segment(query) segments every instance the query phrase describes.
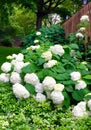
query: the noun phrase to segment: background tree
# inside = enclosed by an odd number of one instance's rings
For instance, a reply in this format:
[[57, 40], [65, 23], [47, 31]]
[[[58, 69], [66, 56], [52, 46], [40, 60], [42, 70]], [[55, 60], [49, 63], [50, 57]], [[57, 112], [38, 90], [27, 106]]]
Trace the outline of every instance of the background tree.
[[[33, 11], [35, 13], [36, 17], [36, 29], [39, 30], [37, 29], [41, 28], [43, 19], [46, 17], [47, 19], [48, 14], [53, 13], [59, 12], [59, 13], [64, 20], [66, 14], [72, 15], [76, 11], [83, 6], [81, 6], [82, 4], [82, 0], [75, 0], [77, 1], [73, 0], [34, 0], [36, 1], [32, 0], [16, 0], [18, 1], [14, 0], [13, 1], [11, 0], [4, 0], [6, 1], [0, 0], [0, 21], [4, 21], [8, 22], [8, 19], [7, 19], [10, 14], [12, 13], [13, 3], [18, 4], [19, 6], [19, 4], [28, 9]], [[88, 0], [89, 3], [90, 0]], [[68, 10], [68, 14], [67, 12]]]
[[33, 33], [35, 30], [36, 18], [34, 13], [30, 10], [30, 11], [24, 8], [19, 8], [22, 6], [14, 6], [14, 10], [12, 14], [9, 18], [10, 23], [12, 27], [16, 30], [16, 36], [23, 36]]

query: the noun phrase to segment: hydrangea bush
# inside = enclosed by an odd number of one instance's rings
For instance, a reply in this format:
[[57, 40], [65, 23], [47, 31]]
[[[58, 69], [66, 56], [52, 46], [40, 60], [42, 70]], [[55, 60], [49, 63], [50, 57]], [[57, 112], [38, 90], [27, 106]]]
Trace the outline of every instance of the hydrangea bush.
[[[2, 72], [0, 75], [0, 82], [10, 82], [12, 85], [12, 90], [16, 98], [20, 99], [24, 98], [28, 98], [32, 97], [33, 98], [37, 101], [39, 102], [43, 102], [49, 100], [52, 102], [52, 105], [57, 106], [64, 108], [68, 108], [70, 105], [78, 103], [80, 101], [84, 100], [85, 95], [91, 92], [90, 91], [91, 76], [87, 66], [84, 62], [80, 62], [80, 61], [77, 57], [76, 53], [73, 53], [72, 48], [72, 46], [63, 45], [65, 46], [63, 46], [59, 44], [53, 45], [44, 44], [42, 45], [31, 46], [26, 49], [22, 51], [22, 53], [17, 54], [13, 54], [9, 56], [5, 57], [8, 59], [7, 60], [6, 62], [2, 64], [1, 68]], [[76, 110], [73, 110], [73, 113], [75, 113]]]
[[64, 27], [63, 26], [59, 26], [53, 25], [49, 27], [43, 27], [38, 31], [40, 32], [35, 32], [32, 34], [25, 36], [24, 41], [24, 45], [23, 43], [22, 48], [26, 48], [30, 46], [31, 45], [42, 44], [46, 42], [49, 42], [50, 44], [54, 43], [52, 44], [59, 44], [60, 43], [65, 44], [66, 38], [65, 40], [65, 36]]
[[[91, 87], [90, 89], [91, 81], [91, 68], [89, 64], [85, 61], [84, 61], [81, 53], [79, 50], [79, 46], [76, 44], [65, 45], [61, 44], [54, 43], [54, 44], [47, 41], [46, 40], [42, 41], [42, 44], [38, 44], [41, 42], [37, 39], [33, 39], [34, 45], [29, 46], [20, 53], [16, 55], [17, 54], [13, 54], [6, 57], [7, 61], [6, 62], [2, 64], [1, 68], [2, 72], [0, 75], [0, 82], [5, 82], [3, 83], [9, 82], [12, 86], [12, 90], [15, 97], [19, 99], [26, 98], [33, 98], [38, 102], [44, 102], [48, 100], [50, 100], [52, 105], [60, 107], [64, 109], [66, 109], [71, 105], [76, 105], [73, 109], [72, 111], [73, 115], [77, 117], [81, 117], [85, 115], [91, 115]], [[85, 37], [80, 31], [84, 31], [86, 29], [83, 27], [81, 27], [79, 33], [75, 35], [75, 39], [79, 38], [80, 42], [82, 42], [82, 39]], [[80, 22], [84, 22], [85, 19], [88, 23], [88, 17], [82, 17]], [[36, 36], [41, 37], [41, 32], [36, 32]]]

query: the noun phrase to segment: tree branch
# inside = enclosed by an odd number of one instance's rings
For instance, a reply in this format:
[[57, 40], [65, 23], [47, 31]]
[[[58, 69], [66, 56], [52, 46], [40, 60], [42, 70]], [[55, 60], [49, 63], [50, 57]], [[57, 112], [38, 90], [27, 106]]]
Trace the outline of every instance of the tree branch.
[[65, 1], [66, 0], [60, 0], [62, 1], [58, 0], [56, 3], [56, 5], [51, 9], [54, 9], [59, 6], [59, 5]]
[[[52, 10], [54, 10], [55, 8], [58, 7], [61, 3], [63, 3], [65, 0], [62, 0], [60, 1], [60, 0], [56, 1], [56, 0], [53, 1], [53, 0], [49, 0], [50, 3], [49, 4], [48, 7], [46, 6], [43, 7], [45, 10], [43, 10], [43, 13], [45, 15], [49, 14]], [[54, 5], [54, 1], [56, 4]], [[45, 1], [48, 2], [48, 1]], [[54, 6], [53, 5], [54, 5]], [[53, 6], [53, 7], [52, 6]], [[46, 7], [47, 7], [47, 8]]]
[[45, 5], [51, 1], [53, 0], [48, 0], [44, 2], [44, 6]]

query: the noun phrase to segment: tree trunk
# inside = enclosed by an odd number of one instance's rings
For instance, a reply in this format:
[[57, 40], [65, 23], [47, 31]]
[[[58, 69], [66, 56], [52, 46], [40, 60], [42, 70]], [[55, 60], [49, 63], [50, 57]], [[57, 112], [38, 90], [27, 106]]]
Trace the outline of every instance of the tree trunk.
[[40, 29], [42, 25], [42, 21], [43, 17], [41, 14], [37, 14], [36, 25], [36, 30], [39, 30]]

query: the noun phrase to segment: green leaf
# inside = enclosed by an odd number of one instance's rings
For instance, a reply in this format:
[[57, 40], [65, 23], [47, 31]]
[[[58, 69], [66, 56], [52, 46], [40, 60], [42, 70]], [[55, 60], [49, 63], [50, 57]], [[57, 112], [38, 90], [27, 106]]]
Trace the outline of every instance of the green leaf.
[[75, 65], [70, 62], [69, 63], [65, 63], [64, 65], [65, 69], [70, 70], [75, 70]]
[[79, 101], [83, 100], [84, 96], [84, 90], [75, 90], [72, 94], [73, 99], [76, 99], [74, 100]]
[[85, 70], [87, 68], [86, 65], [82, 64], [79, 64], [77, 68], [83, 70]]
[[70, 52], [71, 48], [69, 46], [65, 45], [63, 47], [65, 51], [65, 54], [63, 55], [70, 55]]
[[26, 84], [25, 87], [31, 94], [36, 95], [35, 88], [34, 86], [30, 84]]
[[63, 92], [64, 98], [64, 104], [67, 109], [70, 105], [70, 98], [68, 94], [66, 93], [68, 92]]
[[87, 80], [85, 79], [86, 84], [91, 85], [91, 80]]
[[87, 75], [83, 77], [84, 79], [91, 80], [91, 75]]
[[31, 73], [36, 71], [37, 70], [37, 66], [35, 64], [31, 63], [30, 64], [26, 66], [23, 68], [22, 67], [22, 72], [25, 73]]
[[69, 92], [73, 92], [73, 87], [70, 85], [69, 85], [65, 87], [66, 91]]
[[61, 63], [57, 64], [59, 65], [54, 66], [51, 70], [55, 70], [57, 73], [61, 73], [61, 74], [65, 72], [66, 71], [64, 67], [63, 67]]
[[69, 80], [61, 82], [65, 85], [74, 85], [75, 83], [75, 81]]
[[45, 61], [45, 59], [41, 57], [37, 59], [37, 64], [38, 66], [43, 64]]
[[91, 99], [91, 93], [87, 95], [83, 98], [88, 101], [89, 100]]
[[78, 51], [79, 47], [77, 44], [70, 44], [70, 47], [73, 49], [77, 49]]
[[55, 54], [53, 54], [53, 59], [60, 61], [58, 60], [60, 60], [60, 56]]
[[55, 79], [58, 80], [62, 81], [61, 80], [65, 81], [63, 80], [68, 80], [69, 78], [69, 74], [67, 73], [63, 73], [65, 74], [59, 74], [55, 75]]

